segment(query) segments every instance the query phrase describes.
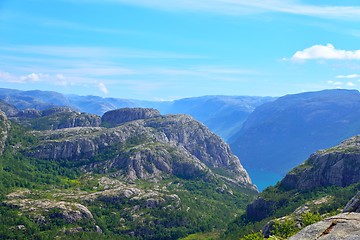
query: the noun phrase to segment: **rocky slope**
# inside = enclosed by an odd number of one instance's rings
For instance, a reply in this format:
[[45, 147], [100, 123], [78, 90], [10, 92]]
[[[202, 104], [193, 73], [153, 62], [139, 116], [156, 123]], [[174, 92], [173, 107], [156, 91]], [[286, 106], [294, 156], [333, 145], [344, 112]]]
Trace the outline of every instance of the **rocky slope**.
[[337, 215], [326, 218], [323, 220], [308, 226], [295, 235], [289, 238], [289, 240], [302, 240], [323, 239], [325, 240], [330, 239], [349, 240], [356, 239], [360, 239], [360, 208], [360, 204], [359, 200], [360, 192], [352, 198], [348, 203], [345, 208], [343, 212]]
[[318, 151], [302, 164], [290, 171], [280, 183], [280, 187], [287, 189], [307, 190], [319, 187], [332, 186], [339, 186], [344, 187], [360, 181], [360, 136], [355, 136], [330, 149]]
[[8, 134], [8, 132], [9, 124], [6, 116], [4, 112], [0, 111], [0, 155], [2, 154], [4, 149]]
[[114, 127], [123, 123], [128, 122], [135, 120], [142, 119], [146, 119], [160, 116], [160, 112], [159, 111], [155, 109], [143, 108], [121, 108], [123, 109], [119, 109], [106, 112], [101, 118], [103, 125], [105, 125], [108, 127]]
[[281, 97], [274, 101], [266, 103], [257, 108], [252, 112], [243, 125], [242, 129], [237, 133], [228, 141], [235, 154], [241, 159], [243, 164], [249, 171], [253, 177], [254, 182], [261, 181], [261, 177], [265, 174], [278, 174], [278, 178], [266, 183], [274, 184], [278, 181], [290, 170], [298, 165], [312, 153], [320, 149], [328, 148], [350, 137], [360, 133], [360, 93], [355, 90], [325, 90], [317, 92], [311, 92], [289, 95]]
[[17, 117], [11, 117], [11, 128], [7, 129], [7, 136], [4, 154], [0, 156], [0, 223], [0, 239], [24, 239], [29, 237], [39, 239], [76, 239], [80, 238], [99, 239], [178, 239], [194, 232], [222, 231], [228, 222], [244, 211], [245, 205], [257, 194], [257, 190], [236, 156], [232, 154], [228, 145], [206, 127], [188, 115], [160, 115], [154, 109], [125, 109], [107, 113], [108, 120], [103, 121], [106, 127], [96, 126], [77, 126], [71, 124], [59, 129], [52, 127], [68, 121], [68, 114], [78, 114], [71, 109], [57, 108], [56, 109], [19, 111]]
[[19, 110], [14, 107], [11, 108], [12, 112], [8, 110], [8, 106], [4, 105], [0, 105], [0, 109], [9, 113], [5, 114], [9, 117], [9, 119], [23, 126], [31, 128], [38, 130], [53, 130], [67, 128], [79, 127], [100, 126], [101, 122], [101, 118], [97, 115], [78, 112], [68, 107], [59, 107], [42, 110], [31, 109]]
[[[241, 233], [247, 231], [242, 229], [253, 229], [262, 230], [262, 233], [267, 237], [274, 234], [280, 237], [287, 238], [294, 234], [304, 227], [309, 230], [290, 239], [357, 239], [348, 237], [360, 236], [357, 228], [353, 228], [353, 224], [359, 222], [359, 216], [354, 213], [360, 212], [360, 206], [359, 193], [349, 201], [349, 200], [360, 188], [360, 136], [354, 136], [333, 147], [323, 150], [318, 151], [310, 156], [305, 162], [292, 170], [275, 186], [266, 188], [252, 203], [247, 206], [246, 213], [235, 221], [228, 234], [229, 238], [241, 236]], [[355, 212], [350, 214], [344, 214], [333, 216], [342, 209], [346, 212]], [[305, 226], [321, 219], [325, 220], [310, 227]], [[330, 234], [325, 231], [328, 227], [334, 232]], [[234, 234], [238, 231], [239, 235]]]
[[[26, 150], [27, 156], [43, 159], [58, 159], [76, 161], [92, 158], [111, 152], [112, 156], [98, 163], [92, 163], [90, 167], [86, 167], [89, 171], [100, 168], [102, 172], [116, 171], [115, 175], [122, 175], [129, 179], [151, 179], [158, 178], [164, 174], [171, 174], [192, 178], [202, 176], [208, 178], [212, 176], [218, 176], [230, 182], [255, 189], [247, 173], [240, 163], [238, 158], [231, 153], [229, 146], [217, 136], [209, 131], [205, 126], [186, 115], [172, 115], [151, 117], [141, 114], [147, 111], [152, 114], [154, 110], [140, 110], [135, 108], [109, 112], [104, 115], [114, 123], [123, 123], [118, 126], [113, 128], [93, 127], [69, 128], [61, 130], [32, 132], [39, 141], [37, 145]], [[126, 119], [145, 118], [124, 123], [123, 119], [120, 112], [127, 113], [132, 112]]]

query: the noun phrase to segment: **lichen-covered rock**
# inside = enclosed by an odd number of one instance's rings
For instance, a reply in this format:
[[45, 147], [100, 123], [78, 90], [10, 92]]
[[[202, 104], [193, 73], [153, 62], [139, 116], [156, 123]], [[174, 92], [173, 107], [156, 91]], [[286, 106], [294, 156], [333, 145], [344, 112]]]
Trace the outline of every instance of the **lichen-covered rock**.
[[146, 119], [160, 116], [160, 112], [158, 110], [150, 108], [123, 108], [119, 109], [106, 112], [102, 117], [102, 124], [108, 127], [114, 127], [114, 126], [122, 124], [126, 122], [142, 119]]
[[342, 213], [335, 216], [327, 218], [321, 221], [314, 224], [308, 226], [295, 235], [289, 238], [289, 240], [312, 240], [316, 239], [327, 240], [355, 240], [360, 239], [360, 213]]
[[360, 136], [355, 136], [343, 142], [339, 145], [329, 149], [320, 151], [310, 156], [310, 158], [301, 165], [295, 168], [287, 174], [280, 184], [281, 188], [288, 189], [309, 190], [318, 187], [334, 185], [344, 187], [360, 181]]

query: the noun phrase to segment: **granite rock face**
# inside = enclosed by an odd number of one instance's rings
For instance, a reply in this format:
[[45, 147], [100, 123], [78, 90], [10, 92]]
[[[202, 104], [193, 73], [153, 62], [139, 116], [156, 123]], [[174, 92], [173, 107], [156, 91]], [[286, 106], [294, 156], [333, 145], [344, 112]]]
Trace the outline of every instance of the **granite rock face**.
[[[79, 127], [47, 131], [33, 132], [39, 140], [39, 145], [26, 150], [28, 155], [36, 158], [49, 159], [65, 159], [73, 161], [80, 161], [100, 157], [101, 161], [92, 162], [83, 168], [88, 171], [96, 170], [105, 173], [112, 170], [114, 176], [122, 176], [127, 179], [160, 179], [163, 174], [172, 174], [185, 178], [194, 178], [198, 177], [206, 179], [217, 177], [229, 182], [256, 190], [256, 187], [251, 182], [250, 178], [237, 157], [233, 155], [228, 145], [220, 138], [208, 130], [208, 128], [187, 115], [173, 115], [159, 116], [150, 110], [148, 118], [127, 122], [114, 128], [92, 127]], [[138, 109], [133, 109], [134, 113], [129, 116], [138, 116]], [[149, 117], [154, 113], [157, 117]]]
[[8, 135], [9, 123], [6, 116], [4, 112], [0, 111], [0, 156], [3, 152], [6, 140]]
[[360, 213], [342, 213], [335, 216], [327, 218], [322, 221], [308, 226], [295, 235], [289, 238], [289, 240], [312, 240], [316, 239], [327, 240], [355, 240], [360, 239]]
[[150, 108], [122, 108], [115, 110], [109, 111], [103, 114], [102, 119], [101, 119], [103, 124], [109, 127], [113, 127], [130, 121], [142, 119], [146, 119], [160, 116], [160, 112], [158, 110]]
[[360, 192], [359, 192], [348, 202], [343, 211], [344, 213], [347, 212], [353, 212], [360, 213]]
[[302, 164], [290, 171], [281, 182], [280, 186], [286, 189], [308, 190], [323, 186], [330, 186], [332, 185], [344, 187], [360, 181], [360, 136], [355, 136], [330, 149], [319, 151], [309, 157], [310, 158]]
[[15, 115], [10, 118], [12, 120], [23, 126], [32, 128], [38, 130], [53, 130], [66, 128], [83, 127], [88, 127], [92, 126], [95, 127], [100, 126], [101, 122], [101, 118], [97, 115], [84, 113], [80, 113], [70, 108], [66, 107], [57, 107], [40, 111], [40, 110], [31, 109], [21, 110]]

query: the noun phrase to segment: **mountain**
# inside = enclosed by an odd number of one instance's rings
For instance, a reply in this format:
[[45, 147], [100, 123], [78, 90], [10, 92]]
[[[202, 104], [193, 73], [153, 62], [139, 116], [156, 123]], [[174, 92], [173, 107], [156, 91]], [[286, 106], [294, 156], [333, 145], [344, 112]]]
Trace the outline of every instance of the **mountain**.
[[325, 150], [321, 150], [310, 156], [310, 158], [300, 165], [288, 173], [280, 183], [280, 187], [287, 189], [307, 190], [320, 187], [335, 186], [345, 187], [352, 184], [360, 181], [360, 136], [355, 136], [334, 147]]
[[209, 96], [189, 98], [171, 101], [147, 101], [131, 99], [109, 98], [105, 98], [94, 96], [64, 95], [56, 92], [35, 90], [33, 91], [24, 91], [0, 88], [0, 99], [4, 102], [12, 105], [21, 110], [32, 108], [38, 110], [42, 110], [55, 107], [70, 107], [75, 110], [93, 114], [101, 115], [108, 111], [128, 107], [135, 108], [133, 107], [156, 108], [163, 114], [188, 114], [206, 125], [214, 132], [226, 140], [234, 133], [238, 131], [249, 114], [258, 106], [266, 102], [273, 101], [275, 98], [267, 97], [233, 96]]
[[[0, 160], [0, 239], [26, 238], [47, 239], [177, 239], [192, 233], [216, 231], [220, 232], [226, 228], [227, 223], [243, 212], [247, 203], [257, 194], [257, 190], [237, 157], [233, 155], [228, 145], [204, 125], [187, 115], [161, 115], [156, 109], [127, 108], [107, 112], [102, 117], [89, 115], [85, 115], [68, 108], [54, 108], [56, 109], [25, 111], [21, 110], [14, 116], [7, 118], [3, 112], [0, 116], [1, 146], [3, 150]], [[92, 124], [88, 125], [91, 119], [97, 119]], [[69, 122], [69, 114], [75, 118]]]
[[[360, 169], [359, 165], [360, 153], [360, 136], [356, 136], [346, 140], [339, 144], [331, 148], [324, 150], [320, 150], [311, 155], [306, 161], [293, 169], [278, 183], [274, 186], [266, 188], [258, 197], [255, 201], [248, 205], [245, 214], [239, 217], [230, 225], [227, 233], [228, 239], [239, 238], [251, 232], [255, 232], [261, 230], [262, 234], [266, 237], [273, 235], [284, 238], [288, 238], [304, 228], [305, 229], [290, 239], [315, 239], [320, 236], [327, 235], [324, 239], [356, 239], [360, 237], [360, 232], [354, 230], [358, 228], [352, 228], [353, 224], [359, 220], [360, 203], [359, 199], [360, 181]], [[346, 234], [357, 236], [357, 238], [345, 238]], [[345, 212], [357, 212], [357, 214], [346, 214], [342, 213], [343, 208]], [[351, 199], [357, 192], [358, 194]], [[329, 229], [326, 234], [327, 227]]]
[[226, 140], [229, 138], [240, 129], [243, 123], [247, 118], [251, 112], [255, 111], [255, 108], [267, 102], [274, 100], [276, 98], [268, 97], [236, 96], [205, 96], [203, 97], [199, 97], [176, 100], [158, 108], [164, 113], [174, 113], [172, 114], [180, 113], [189, 114], [206, 125], [213, 131], [224, 139]]
[[[288, 171], [299, 164], [313, 152], [319, 149], [324, 149], [332, 146], [345, 139], [360, 133], [360, 93], [355, 90], [326, 90], [317, 92], [310, 92], [285, 96], [264, 104], [255, 109], [246, 120], [241, 130], [232, 137], [229, 141], [232, 149], [242, 161], [246, 169], [248, 169], [255, 183], [261, 188], [277, 181]], [[271, 179], [263, 177], [268, 175], [274, 178]]]

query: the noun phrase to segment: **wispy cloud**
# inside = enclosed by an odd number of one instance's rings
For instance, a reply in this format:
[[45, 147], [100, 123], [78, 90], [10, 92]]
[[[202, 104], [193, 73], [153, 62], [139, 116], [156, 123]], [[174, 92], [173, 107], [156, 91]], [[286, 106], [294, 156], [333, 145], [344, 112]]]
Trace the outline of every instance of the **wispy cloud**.
[[22, 46], [18, 46], [0, 47], [0, 51], [14, 53], [41, 55], [46, 56], [50, 56], [58, 58], [95, 58], [97, 59], [106, 57], [107, 58], [133, 58], [156, 59], [196, 59], [207, 58], [207, 56], [202, 56], [193, 54], [179, 53], [165, 52], [146, 50], [141, 50], [125, 49], [113, 47], [104, 47], [92, 46], [88, 47], [74, 46], [50, 46], [24, 45]]
[[347, 79], [360, 78], [360, 75], [358, 74], [350, 74], [348, 75], [339, 75], [335, 77], [338, 78], [346, 78]]
[[[175, 0], [171, 1], [165, 0], [155, 0], [151, 1], [145, 0], [105, 0], [102, 2], [112, 3], [128, 4], [170, 11], [192, 11], [197, 12], [199, 11], [230, 15], [238, 15], [268, 12], [276, 12], [310, 16], [325, 18], [336, 18], [360, 20], [360, 6], [351, 6], [331, 5], [323, 6], [303, 3], [297, 0], [266, 0], [268, 1], [260, 0], [199, 0], [195, 1], [189, 0]], [[93, 0], [81, 0], [84, 1], [95, 1]]]
[[345, 87], [354, 87], [357, 85], [354, 82], [350, 81], [346, 82], [336, 81], [329, 80], [331, 81], [326, 82], [329, 84], [338, 88]]
[[97, 84], [98, 89], [103, 93], [106, 94], [108, 94], [109, 91], [108, 90], [104, 83], [101, 82]]
[[292, 60], [297, 61], [310, 60], [314, 59], [321, 60], [360, 60], [360, 50], [348, 50], [336, 49], [332, 44], [329, 44], [325, 45], [314, 45], [310, 47], [300, 51], [297, 51], [291, 58]]
[[[51, 46], [12, 46], [8, 47], [0, 47], [0, 62], [3, 70], [0, 74], [0, 82], [23, 83], [41, 83], [58, 86], [69, 89], [78, 86], [95, 89], [104, 94], [109, 94], [113, 89], [126, 88], [145, 96], [146, 92], [155, 91], [169, 87], [175, 89], [179, 82], [189, 84], [196, 80], [202, 82], [241, 82], [245, 77], [257, 75], [256, 71], [235, 66], [223, 65], [203, 65], [204, 59], [194, 55], [133, 50], [104, 47], [73, 47]], [[184, 65], [182, 58], [191, 58], [191, 63]]]

